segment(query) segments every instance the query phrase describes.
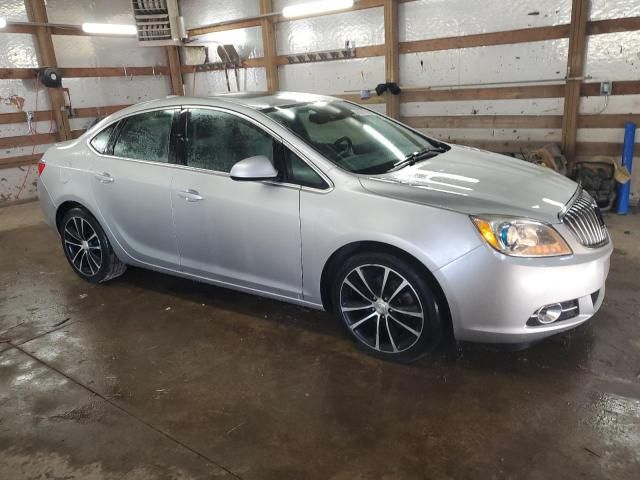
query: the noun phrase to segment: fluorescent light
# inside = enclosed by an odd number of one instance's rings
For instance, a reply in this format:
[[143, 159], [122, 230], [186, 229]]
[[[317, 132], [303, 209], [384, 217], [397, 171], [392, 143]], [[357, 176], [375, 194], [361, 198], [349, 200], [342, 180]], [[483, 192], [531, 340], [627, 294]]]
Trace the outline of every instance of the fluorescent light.
[[0, 29], [5, 28], [7, 24], [7, 22], [5, 18], [1, 18], [0, 16]]
[[99, 34], [120, 35], [135, 35], [137, 32], [135, 25], [112, 24], [90, 23], [83, 23], [82, 26], [82, 30], [87, 33]]
[[350, 8], [354, 5], [354, 0], [324, 0], [320, 1], [316, 1], [285, 7], [282, 13], [284, 17], [289, 18], [328, 12]]

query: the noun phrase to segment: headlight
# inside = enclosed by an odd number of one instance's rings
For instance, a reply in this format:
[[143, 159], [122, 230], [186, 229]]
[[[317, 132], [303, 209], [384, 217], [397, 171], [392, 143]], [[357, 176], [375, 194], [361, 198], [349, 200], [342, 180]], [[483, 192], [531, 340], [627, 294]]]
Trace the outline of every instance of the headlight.
[[532, 220], [495, 216], [487, 216], [479, 217], [471, 216], [472, 220], [486, 242], [498, 251], [506, 255], [524, 257], [539, 257], [569, 255], [573, 252], [557, 231], [551, 226]]

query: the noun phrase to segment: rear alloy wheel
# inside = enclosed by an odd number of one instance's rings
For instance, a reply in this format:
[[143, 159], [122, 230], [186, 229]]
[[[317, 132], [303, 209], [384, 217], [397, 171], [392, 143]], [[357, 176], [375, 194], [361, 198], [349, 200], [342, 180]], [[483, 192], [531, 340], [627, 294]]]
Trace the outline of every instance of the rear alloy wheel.
[[350, 260], [341, 268], [334, 291], [334, 305], [338, 306], [341, 318], [350, 335], [368, 352], [381, 358], [403, 362], [413, 361], [429, 352], [439, 343], [441, 336], [441, 318], [437, 302], [429, 284], [404, 260], [387, 254], [361, 254]]
[[115, 255], [104, 232], [94, 217], [82, 208], [75, 208], [66, 213], [60, 225], [60, 232], [65, 256], [76, 273], [84, 279], [93, 283], [98, 283], [106, 281], [121, 275], [126, 269], [126, 265], [119, 260]]

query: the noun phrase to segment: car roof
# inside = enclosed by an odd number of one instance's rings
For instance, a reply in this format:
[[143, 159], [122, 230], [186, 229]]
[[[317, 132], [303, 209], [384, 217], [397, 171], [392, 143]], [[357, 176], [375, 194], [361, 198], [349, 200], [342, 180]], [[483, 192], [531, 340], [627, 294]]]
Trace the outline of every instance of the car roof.
[[245, 92], [221, 94], [210, 97], [209, 98], [222, 100], [240, 104], [259, 110], [279, 106], [320, 101], [336, 100], [335, 98], [327, 96], [315, 94], [299, 92], [288, 92], [282, 91], [273, 93], [265, 92]]
[[138, 110], [166, 106], [172, 106], [184, 104], [191, 104], [217, 106], [231, 103], [257, 110], [261, 110], [279, 106], [290, 105], [320, 101], [329, 101], [338, 100], [337, 98], [328, 96], [298, 92], [236, 92], [232, 93], [226, 93], [205, 97], [185, 97], [172, 95], [162, 99], [152, 100], [134, 105], [127, 110]]
[[267, 92], [242, 92], [224, 93], [206, 97], [193, 97], [170, 95], [163, 98], [146, 101], [129, 106], [110, 115], [101, 121], [94, 124], [84, 133], [91, 135], [103, 128], [106, 124], [111, 123], [127, 116], [151, 109], [178, 107], [184, 105], [193, 105], [219, 107], [228, 107], [233, 103], [240, 109], [248, 109], [258, 111], [281, 106], [289, 106], [299, 104], [322, 101], [335, 101], [341, 99], [334, 97], [309, 93], [280, 91], [271, 93]]

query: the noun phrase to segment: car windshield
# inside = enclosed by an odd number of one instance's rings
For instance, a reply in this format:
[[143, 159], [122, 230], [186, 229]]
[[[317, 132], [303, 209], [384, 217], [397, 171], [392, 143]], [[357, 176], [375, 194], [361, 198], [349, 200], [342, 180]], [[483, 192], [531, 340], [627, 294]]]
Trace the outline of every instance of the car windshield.
[[447, 145], [427, 138], [372, 111], [344, 101], [316, 101], [285, 106], [271, 107], [262, 111], [304, 140], [336, 165], [348, 171], [363, 174], [381, 174], [431, 157], [450, 149]]

